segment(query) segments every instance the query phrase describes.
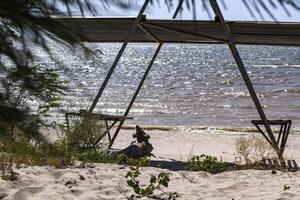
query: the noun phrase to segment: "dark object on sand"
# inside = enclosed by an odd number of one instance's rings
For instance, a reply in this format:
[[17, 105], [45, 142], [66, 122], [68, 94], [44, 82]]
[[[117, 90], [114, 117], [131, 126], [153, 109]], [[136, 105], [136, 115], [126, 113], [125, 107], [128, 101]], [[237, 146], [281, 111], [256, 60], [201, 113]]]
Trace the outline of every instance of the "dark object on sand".
[[298, 171], [299, 169], [297, 164], [295, 160], [288, 160], [288, 167], [289, 171], [294, 172]]
[[149, 143], [150, 136], [145, 133], [139, 126], [136, 126], [136, 134], [133, 135], [133, 138], [136, 138], [138, 143], [146, 142]]
[[120, 153], [123, 153], [127, 155], [128, 156], [135, 158], [140, 158], [145, 156], [149, 156], [153, 155], [151, 153], [153, 149], [153, 147], [149, 142], [150, 136], [145, 133], [139, 126], [136, 126], [136, 133], [132, 137], [137, 139], [137, 141], [133, 141], [128, 147], [120, 151]]
[[298, 166], [295, 160], [287, 160], [287, 165], [286, 163], [283, 167], [283, 165], [281, 165], [280, 160], [276, 159], [270, 159], [266, 158], [268, 159], [262, 159], [261, 163], [264, 168], [267, 169], [283, 169], [287, 167], [288, 171], [293, 172], [295, 172], [299, 170]]

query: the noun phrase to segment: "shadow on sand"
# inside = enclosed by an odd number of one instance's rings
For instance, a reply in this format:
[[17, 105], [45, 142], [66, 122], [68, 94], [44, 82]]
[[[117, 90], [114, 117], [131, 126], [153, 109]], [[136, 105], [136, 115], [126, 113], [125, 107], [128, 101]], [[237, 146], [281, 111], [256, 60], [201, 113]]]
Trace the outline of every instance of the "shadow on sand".
[[179, 171], [184, 170], [184, 165], [185, 167], [186, 162], [179, 161], [173, 160], [151, 160], [150, 165], [151, 167], [155, 167], [163, 169], [167, 169], [171, 171]]

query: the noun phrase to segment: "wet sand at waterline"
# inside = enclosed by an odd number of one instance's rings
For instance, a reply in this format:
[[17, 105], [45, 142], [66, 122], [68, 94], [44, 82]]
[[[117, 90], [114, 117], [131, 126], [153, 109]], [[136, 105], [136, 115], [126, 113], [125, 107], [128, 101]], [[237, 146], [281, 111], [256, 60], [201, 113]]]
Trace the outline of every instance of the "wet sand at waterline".
[[[1, 196], [7, 196], [3, 199], [23, 200], [36, 199], [45, 200], [67, 200], [71, 199], [90, 200], [96, 199], [107, 200], [111, 200], [126, 199], [132, 195], [132, 191], [127, 185], [125, 176], [131, 167], [111, 164], [94, 164], [94, 167], [80, 168], [73, 167], [65, 169], [55, 169], [52, 167], [27, 167], [16, 169], [19, 180], [14, 182], [10, 182], [0, 179], [0, 192]], [[300, 199], [300, 171], [292, 173], [286, 173], [277, 171], [277, 174], [272, 174], [270, 170], [246, 170], [226, 172], [214, 175], [209, 173], [203, 172], [169, 171], [171, 170], [151, 167], [142, 167], [141, 171], [143, 179], [148, 181], [151, 174], [156, 175], [163, 171], [171, 174], [171, 181], [169, 187], [165, 190], [168, 192], [178, 192], [181, 196], [177, 199], [192, 200], [201, 199], [205, 200], [209, 199], [213, 200], [218, 199], [230, 200], [249, 199], [255, 200], [260, 199], [270, 200], [277, 199]], [[214, 130], [171, 130], [165, 131], [157, 130], [147, 131], [151, 137], [150, 141], [153, 145], [155, 158], [151, 160], [160, 160], [169, 161], [176, 160], [187, 161], [192, 154], [197, 155], [203, 154], [213, 155], [226, 161], [234, 162], [236, 156], [235, 143], [237, 138], [258, 133], [252, 133], [231, 131], [212, 129]], [[292, 158], [300, 163], [300, 135], [296, 133], [290, 135], [287, 147], [285, 154], [287, 158]], [[114, 148], [120, 149], [126, 147], [133, 140], [132, 137], [134, 130], [123, 130], [117, 139]], [[163, 195], [159, 191], [156, 195]]]

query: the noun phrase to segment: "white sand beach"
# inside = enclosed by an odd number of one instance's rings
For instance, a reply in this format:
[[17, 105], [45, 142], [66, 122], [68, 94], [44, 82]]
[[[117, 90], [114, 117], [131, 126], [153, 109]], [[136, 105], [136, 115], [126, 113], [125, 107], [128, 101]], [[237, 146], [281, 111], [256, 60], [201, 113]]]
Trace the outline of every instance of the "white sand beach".
[[[8, 200], [28, 200], [32, 199], [41, 200], [78, 200], [91, 200], [95, 199], [108, 200], [128, 199], [134, 192], [127, 185], [125, 176], [131, 167], [111, 164], [94, 164], [93, 166], [82, 168], [73, 167], [65, 169], [56, 169], [52, 167], [25, 167], [15, 170], [18, 174], [18, 181], [7, 181], [0, 179], [0, 196]], [[218, 174], [211, 174], [203, 172], [171, 171], [167, 169], [163, 169], [151, 167], [143, 167], [140, 171], [147, 182], [151, 175], [158, 175], [161, 171], [171, 173], [171, 181], [169, 187], [164, 191], [171, 192], [177, 192], [181, 196], [177, 199], [195, 200], [197, 199], [210, 200], [221, 199], [228, 200], [251, 199], [255, 200], [260, 199], [268, 200], [279, 199], [300, 199], [300, 171], [287, 173], [279, 171], [273, 175], [270, 170], [246, 170], [226, 172]], [[203, 154], [213, 155], [224, 160], [233, 162], [236, 156], [235, 149], [235, 142], [237, 138], [251, 133], [233, 132], [218, 130], [200, 130], [196, 131], [188, 130], [161, 131], [156, 130], [146, 132], [151, 135], [150, 141], [153, 145], [155, 158], [151, 158], [154, 160], [161, 160], [168, 161], [177, 160], [186, 161], [192, 154], [197, 155]], [[300, 162], [300, 134], [291, 134], [289, 140], [285, 154], [288, 158], [292, 158]], [[124, 130], [117, 139], [114, 148], [125, 148], [132, 140], [131, 136], [134, 130]], [[155, 194], [158, 195], [163, 195], [162, 191]]]

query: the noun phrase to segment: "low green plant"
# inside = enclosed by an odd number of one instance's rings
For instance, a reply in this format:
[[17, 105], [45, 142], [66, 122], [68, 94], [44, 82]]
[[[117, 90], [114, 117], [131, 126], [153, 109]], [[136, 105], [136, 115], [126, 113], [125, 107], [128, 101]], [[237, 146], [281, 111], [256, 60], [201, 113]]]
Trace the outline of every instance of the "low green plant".
[[60, 144], [53, 143], [55, 144], [34, 143], [25, 137], [18, 140], [18, 141], [7, 143], [6, 141], [5, 145], [1, 145], [0, 152], [0, 163], [5, 165], [9, 162], [15, 163], [17, 167], [22, 164], [29, 165], [49, 165], [61, 168], [62, 167], [71, 165], [73, 161], [71, 153], [67, 152], [62, 148]]
[[128, 165], [139, 166], [150, 166], [150, 158], [146, 157], [135, 159], [121, 153], [110, 153], [107, 149], [107, 144], [105, 140], [105, 136], [107, 129], [102, 121], [94, 117], [89, 117], [86, 110], [80, 110], [81, 117], [75, 118], [71, 120], [69, 126], [59, 126], [63, 132], [60, 142], [61, 144], [72, 156], [74, 158], [85, 163], [87, 162], [100, 163], [111, 163]]
[[0, 138], [0, 164], [7, 165], [10, 161], [18, 166], [22, 164], [29, 165], [35, 165], [39, 166], [44, 165], [49, 165], [61, 168], [72, 165], [74, 160], [78, 160], [84, 163], [111, 163], [124, 165], [137, 166], [150, 166], [150, 161], [149, 157], [145, 157], [138, 159], [131, 158], [124, 154], [110, 153], [106, 150], [101, 150], [95, 151], [93, 150], [81, 152], [67, 148], [65, 142], [61, 140], [59, 140], [52, 144], [38, 143], [33, 143], [25, 137], [15, 142], [8, 142]]
[[106, 151], [101, 151], [103, 152], [92, 153], [94, 152], [89, 152], [83, 153], [78, 155], [77, 159], [84, 162], [103, 163], [112, 163], [121, 165], [138, 166], [142, 167], [143, 166], [150, 166], [150, 158], [148, 157], [143, 157], [138, 159], [132, 158], [124, 154], [120, 153], [114, 154], [110, 154]]
[[43, 141], [38, 141], [19, 134], [15, 140], [11, 140], [9, 136], [4, 135], [0, 135], [0, 163], [6, 164], [10, 158], [11, 162], [19, 166], [20, 164], [31, 165], [51, 165], [60, 168], [72, 165], [75, 160], [83, 161], [81, 163], [111, 163], [135, 166], [150, 166], [150, 159], [147, 157], [136, 159], [130, 157], [124, 154], [116, 153], [109, 153], [105, 142], [103, 138], [106, 129], [102, 123], [95, 119], [91, 118], [77, 119], [68, 130], [65, 125], [60, 127], [64, 129], [64, 134], [54, 143], [48, 144]]
[[151, 175], [149, 182], [149, 184], [143, 187], [140, 185], [140, 181], [138, 179], [139, 175], [141, 175], [141, 172], [140, 172], [138, 167], [130, 169], [132, 170], [128, 172], [125, 177], [125, 178], [129, 179], [127, 181], [128, 186], [132, 188], [138, 198], [147, 197], [159, 199], [157, 197], [153, 195], [156, 190], [159, 190], [168, 195], [167, 199], [172, 200], [174, 200], [179, 196], [178, 193], [168, 193], [164, 192], [161, 188], [162, 186], [167, 188], [169, 184], [170, 180], [169, 176], [171, 175], [168, 173], [162, 172], [157, 176]]
[[230, 167], [228, 163], [222, 161], [218, 161], [218, 160], [216, 157], [203, 154], [199, 156], [195, 156], [195, 155], [190, 159], [186, 165], [185, 169], [191, 171], [205, 171], [214, 174], [223, 172], [229, 170]]
[[73, 119], [71, 123], [68, 127], [68, 128], [63, 129], [64, 133], [64, 140], [69, 150], [78, 152], [79, 153], [92, 152], [96, 153], [97, 151], [105, 149], [107, 147], [105, 141], [104, 143], [104, 138], [107, 130], [103, 121], [97, 119], [92, 117], [88, 117], [86, 112], [85, 111], [81, 111], [82, 117]]
[[127, 154], [119, 153], [121, 154], [117, 154], [114, 156], [114, 160], [115, 160], [117, 164], [121, 164], [135, 166], [150, 166], [150, 158], [148, 157], [143, 157], [138, 159], [132, 158], [126, 155]]

